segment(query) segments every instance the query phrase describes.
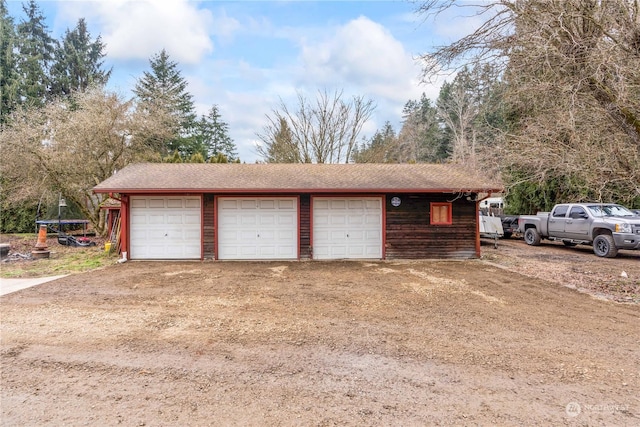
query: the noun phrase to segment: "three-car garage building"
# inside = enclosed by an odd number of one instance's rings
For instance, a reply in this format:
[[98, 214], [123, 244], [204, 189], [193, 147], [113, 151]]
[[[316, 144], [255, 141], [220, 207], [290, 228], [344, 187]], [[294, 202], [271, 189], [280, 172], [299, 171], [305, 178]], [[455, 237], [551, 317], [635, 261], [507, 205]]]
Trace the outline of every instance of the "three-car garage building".
[[121, 233], [122, 249], [128, 259], [187, 259], [248, 260], [443, 258], [471, 258], [480, 256], [477, 202], [479, 198], [500, 191], [500, 187], [455, 166], [427, 164], [187, 164], [141, 163], [128, 166], [94, 188], [95, 193], [108, 193], [121, 201]]

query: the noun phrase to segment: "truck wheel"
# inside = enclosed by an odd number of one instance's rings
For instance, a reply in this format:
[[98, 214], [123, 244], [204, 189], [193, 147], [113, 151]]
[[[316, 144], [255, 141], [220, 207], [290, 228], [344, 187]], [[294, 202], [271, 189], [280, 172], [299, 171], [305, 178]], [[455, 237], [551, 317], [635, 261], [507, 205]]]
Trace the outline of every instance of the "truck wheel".
[[524, 238], [525, 242], [529, 245], [536, 246], [540, 244], [541, 238], [536, 228], [529, 228], [525, 231]]
[[617, 256], [618, 249], [615, 245], [614, 239], [611, 235], [605, 234], [601, 234], [594, 239], [593, 246], [594, 253], [598, 256], [601, 257], [613, 258]]

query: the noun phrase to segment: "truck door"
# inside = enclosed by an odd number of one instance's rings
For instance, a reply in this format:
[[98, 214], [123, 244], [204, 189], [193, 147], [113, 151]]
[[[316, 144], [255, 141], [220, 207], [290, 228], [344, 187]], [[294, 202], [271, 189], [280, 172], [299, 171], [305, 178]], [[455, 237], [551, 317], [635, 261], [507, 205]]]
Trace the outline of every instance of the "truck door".
[[568, 211], [568, 205], [557, 205], [554, 209], [551, 214], [548, 218], [548, 233], [549, 237], [565, 237], [565, 227], [566, 215]]
[[577, 240], [589, 240], [589, 232], [590, 224], [589, 217], [585, 209], [580, 206], [572, 206], [569, 212], [568, 218], [566, 219], [565, 230], [566, 237]]

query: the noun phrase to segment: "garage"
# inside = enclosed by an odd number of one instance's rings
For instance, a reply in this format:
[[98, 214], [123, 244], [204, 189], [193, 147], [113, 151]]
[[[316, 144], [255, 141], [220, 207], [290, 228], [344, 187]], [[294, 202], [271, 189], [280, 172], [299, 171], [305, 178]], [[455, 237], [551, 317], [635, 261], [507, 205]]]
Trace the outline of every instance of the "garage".
[[383, 243], [383, 220], [382, 197], [313, 197], [313, 259], [379, 259], [383, 257], [382, 249]]
[[298, 259], [298, 202], [296, 197], [218, 197], [217, 202], [217, 258], [222, 260], [292, 259]]
[[122, 220], [118, 248], [124, 258], [152, 259], [189, 258], [205, 260], [418, 259], [430, 258], [459, 259], [477, 258], [482, 256], [478, 226], [478, 202], [503, 189], [460, 166], [445, 164], [363, 164], [197, 163], [141, 163], [129, 165], [93, 188], [98, 198], [111, 197], [119, 201]]
[[150, 196], [146, 197], [138, 196], [132, 196], [130, 202], [130, 210], [131, 214], [130, 223], [131, 230], [130, 241], [130, 259], [201, 259], [201, 197], [197, 196], [188, 197], [184, 196]]

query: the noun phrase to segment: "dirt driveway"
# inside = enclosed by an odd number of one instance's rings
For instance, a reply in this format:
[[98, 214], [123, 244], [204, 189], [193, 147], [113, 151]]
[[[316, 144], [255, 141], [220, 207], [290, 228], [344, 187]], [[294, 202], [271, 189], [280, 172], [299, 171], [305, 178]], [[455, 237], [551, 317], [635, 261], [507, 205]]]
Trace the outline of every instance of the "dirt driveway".
[[[1, 425], [125, 425], [129, 426], [208, 425], [477, 425], [640, 425], [640, 305], [599, 299], [551, 281], [564, 276], [603, 283], [609, 278], [627, 288], [639, 283], [640, 259], [634, 255], [603, 261], [587, 252], [548, 246], [531, 251], [520, 242], [507, 242], [496, 249], [483, 247], [487, 261], [444, 262], [424, 261], [384, 262], [199, 262], [153, 263], [131, 262], [88, 273], [78, 274], [1, 297]], [[564, 265], [566, 255], [579, 257], [570, 267]], [[623, 268], [628, 281], [617, 280]]]

